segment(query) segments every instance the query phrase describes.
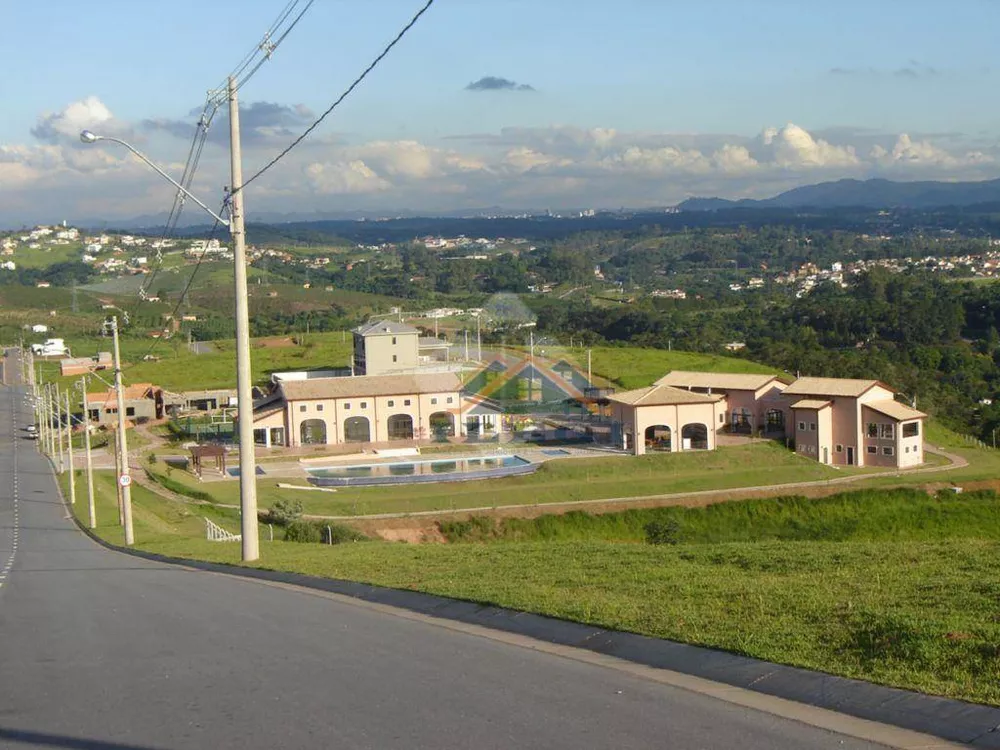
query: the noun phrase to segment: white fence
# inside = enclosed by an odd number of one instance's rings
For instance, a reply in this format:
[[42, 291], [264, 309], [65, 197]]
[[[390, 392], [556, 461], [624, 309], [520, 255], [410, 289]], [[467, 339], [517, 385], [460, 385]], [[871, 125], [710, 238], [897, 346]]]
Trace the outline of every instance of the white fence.
[[211, 541], [237, 542], [241, 540], [241, 534], [233, 534], [227, 531], [223, 528], [209, 519], [205, 517], [206, 527], [206, 538]]

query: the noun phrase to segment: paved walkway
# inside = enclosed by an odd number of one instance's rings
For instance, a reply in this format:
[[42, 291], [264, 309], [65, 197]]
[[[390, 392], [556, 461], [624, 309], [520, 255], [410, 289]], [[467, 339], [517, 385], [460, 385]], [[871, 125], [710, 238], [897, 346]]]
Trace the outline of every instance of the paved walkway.
[[925, 451], [943, 456], [951, 462], [946, 466], [933, 466], [902, 470], [866, 473], [828, 479], [779, 484], [715, 489], [677, 493], [618, 497], [539, 504], [532, 503], [476, 507], [451, 510], [439, 510], [359, 515], [334, 516], [309, 515], [308, 518], [319, 520], [344, 521], [381, 520], [419, 517], [426, 518], [453, 518], [458, 514], [528, 511], [559, 512], [571, 509], [617, 504], [627, 507], [634, 504], [654, 502], [658, 505], [678, 504], [687, 500], [717, 496], [727, 499], [740, 499], [762, 493], [777, 495], [793, 490], [816, 488], [835, 487], [877, 477], [892, 476], [902, 477], [917, 474], [947, 471], [968, 467], [968, 461], [963, 457], [926, 444]]

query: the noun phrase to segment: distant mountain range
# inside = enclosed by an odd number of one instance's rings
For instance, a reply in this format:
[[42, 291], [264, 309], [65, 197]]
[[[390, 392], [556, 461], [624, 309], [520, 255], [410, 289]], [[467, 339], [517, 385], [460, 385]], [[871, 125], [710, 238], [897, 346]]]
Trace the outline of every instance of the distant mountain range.
[[718, 198], [690, 198], [677, 205], [677, 209], [683, 211], [712, 211], [735, 208], [814, 208], [823, 209], [853, 207], [873, 209], [903, 208], [924, 209], [943, 207], [957, 207], [1000, 202], [1000, 179], [975, 182], [943, 182], [937, 181], [897, 182], [884, 179], [857, 180], [852, 178], [791, 189], [771, 198], [758, 200], [750, 199], [733, 200]]

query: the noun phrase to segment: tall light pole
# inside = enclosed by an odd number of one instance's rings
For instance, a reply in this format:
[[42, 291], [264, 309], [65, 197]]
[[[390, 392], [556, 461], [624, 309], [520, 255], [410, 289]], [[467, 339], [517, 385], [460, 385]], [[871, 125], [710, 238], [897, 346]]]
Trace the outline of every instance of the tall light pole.
[[[238, 103], [235, 78], [230, 77], [226, 93], [229, 104], [231, 151], [230, 220], [224, 219], [209, 208], [188, 190], [130, 144], [118, 138], [97, 135], [88, 130], [81, 131], [80, 138], [82, 142], [90, 144], [100, 140], [115, 142], [125, 147], [221, 224], [229, 228], [233, 238], [234, 250], [234, 279], [236, 299], [237, 398], [239, 413], [239, 455], [242, 545], [242, 559], [250, 562], [259, 558], [255, 455], [253, 437], [253, 412], [246, 269], [246, 257]], [[131, 509], [128, 505], [127, 535], [131, 524]], [[122, 473], [127, 473], [127, 466], [123, 460]]]
[[231, 148], [231, 181], [230, 228], [234, 244], [236, 321], [237, 401], [238, 410], [242, 559], [250, 562], [259, 558], [255, 451], [253, 429], [253, 411], [245, 238], [239, 117], [236, 78], [229, 77], [228, 90]]
[[116, 479], [121, 489], [125, 544], [129, 546], [134, 545], [134, 534], [132, 514], [130, 486], [131, 480], [129, 469], [126, 429], [126, 420], [120, 356], [118, 324], [116, 315], [109, 322], [113, 338], [113, 352], [114, 378], [117, 404], [119, 475]]

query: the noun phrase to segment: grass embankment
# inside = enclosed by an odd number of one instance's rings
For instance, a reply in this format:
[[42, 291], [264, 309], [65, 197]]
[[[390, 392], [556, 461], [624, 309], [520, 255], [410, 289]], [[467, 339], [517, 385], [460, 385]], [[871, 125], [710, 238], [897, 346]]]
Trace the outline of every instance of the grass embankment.
[[[159, 361], [143, 361], [142, 357], [149, 352], [153, 342], [129, 340], [123, 347], [124, 373], [127, 384], [150, 382], [171, 391], [178, 391], [223, 388], [235, 388], [235, 345], [233, 341], [211, 341], [212, 352], [197, 355], [187, 350], [186, 343], [178, 339], [158, 344], [153, 350]], [[339, 332], [310, 334], [303, 345], [272, 347], [255, 345], [252, 352], [252, 372], [255, 384], [267, 384], [272, 372], [309, 369], [345, 367], [349, 365], [353, 345], [351, 336]], [[41, 363], [43, 380], [59, 383], [61, 387], [74, 387], [80, 376], [59, 377], [59, 361]], [[71, 345], [74, 356], [92, 356], [100, 349], [108, 350], [108, 342], [81, 341], [79, 346]], [[93, 380], [88, 388], [92, 392], [102, 392], [102, 383]], [[109, 373], [102, 373], [106, 379], [111, 379]]]
[[[582, 522], [574, 516], [560, 523], [572, 538], [546, 541], [412, 545], [377, 543], [335, 545], [262, 543], [259, 566], [429, 592], [729, 650], [751, 656], [963, 699], [1000, 704], [1000, 543], [998, 537], [1000, 505], [994, 496], [967, 494], [924, 499], [910, 492], [875, 492], [816, 501], [760, 501], [684, 511], [678, 545], [660, 545], [606, 540], [636, 525], [612, 518]], [[203, 523], [193, 512], [215, 512], [225, 527], [236, 530], [235, 515], [202, 506], [184, 506], [134, 489], [136, 539], [141, 549], [173, 556], [239, 564], [239, 545], [205, 542]], [[99, 534], [120, 543], [110, 476], [100, 481]], [[552, 520], [537, 521], [538, 537]], [[76, 513], [85, 518], [86, 503], [77, 502]]]
[[[533, 475], [468, 482], [377, 487], [344, 487], [333, 493], [313, 493], [277, 489], [275, 479], [258, 478], [258, 497], [262, 510], [278, 499], [298, 499], [308, 515], [364, 515], [376, 513], [407, 513], [438, 510], [444, 511], [510, 505], [540, 505], [552, 503], [733, 488], [835, 478], [846, 474], [799, 456], [774, 443], [760, 442], [717, 451], [649, 455], [641, 457], [593, 457], [545, 462]], [[238, 504], [238, 483], [228, 481], [200, 482], [188, 472], [174, 472], [172, 478], [210, 493], [217, 503]]]

